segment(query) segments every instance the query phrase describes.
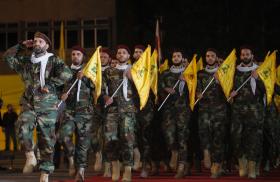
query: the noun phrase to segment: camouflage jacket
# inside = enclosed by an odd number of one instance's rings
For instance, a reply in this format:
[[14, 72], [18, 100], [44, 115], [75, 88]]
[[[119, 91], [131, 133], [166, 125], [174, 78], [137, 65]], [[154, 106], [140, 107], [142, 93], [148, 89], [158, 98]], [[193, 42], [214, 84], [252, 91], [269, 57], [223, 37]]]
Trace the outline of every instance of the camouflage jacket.
[[[80, 91], [79, 96], [79, 101], [77, 101], [78, 83], [77, 81], [77, 83], [70, 92], [66, 101], [66, 109], [85, 112], [83, 111], [88, 111], [88, 109], [92, 110], [93, 104], [93, 98], [94, 86], [89, 78], [85, 77], [83, 77], [81, 81]], [[77, 78], [77, 73], [83, 68], [76, 70], [75, 69], [71, 69], [73, 75], [72, 79], [67, 82], [64, 87], [64, 93], [66, 93], [75, 81]]]
[[[265, 88], [263, 83], [259, 78], [257, 79], [256, 80], [256, 86], [255, 95], [253, 92], [251, 87], [250, 80], [239, 90], [237, 95], [234, 97], [232, 106], [233, 110], [234, 108], [239, 110], [245, 108], [252, 110], [263, 110], [264, 108], [264, 100]], [[246, 72], [242, 72], [238, 70], [236, 70], [234, 78], [234, 83], [233, 90], [237, 90], [246, 80], [251, 74], [251, 71]]]
[[40, 63], [33, 64], [31, 61], [31, 56], [20, 55], [20, 53], [24, 48], [19, 44], [7, 50], [4, 55], [4, 59], [8, 64], [11, 69], [15, 71], [20, 75], [23, 82], [25, 86], [25, 89], [21, 99], [20, 103], [23, 107], [23, 109], [43, 109], [47, 108], [51, 109], [56, 110], [56, 105], [58, 101], [57, 88], [63, 85], [67, 80], [71, 79], [72, 75], [71, 71], [64, 63], [64, 61], [55, 56], [50, 56], [47, 63], [46, 67], [45, 76], [45, 87], [47, 87], [50, 93], [42, 93], [40, 87], [41, 89], [40, 82]]
[[[210, 86], [208, 88], [203, 95], [202, 99], [199, 102], [199, 110], [207, 111], [209, 110], [211, 110], [218, 111], [216, 110], [225, 111], [226, 105], [226, 99], [222, 89], [219, 83], [214, 79]], [[202, 70], [198, 72], [197, 88], [196, 91], [199, 94], [201, 94], [213, 77], [214, 73], [210, 73], [204, 70]]]
[[[179, 108], [185, 108], [188, 106], [189, 108], [189, 101], [187, 85], [185, 84], [182, 95], [180, 95], [179, 90], [179, 83], [175, 89], [176, 92], [175, 93], [170, 95], [163, 107], [165, 109], [174, 108], [172, 107]], [[171, 88], [175, 85], [179, 78], [181, 74], [182, 73], [173, 73], [169, 70], [162, 73], [159, 78], [159, 93], [161, 100], [160, 104], [165, 98], [168, 94], [168, 93], [163, 89], [168, 87]]]
[[[121, 87], [120, 89], [114, 97], [113, 99], [113, 103], [109, 106], [108, 105], [107, 112], [109, 113], [118, 112], [122, 113], [127, 112], [137, 112], [137, 92], [134, 85], [132, 81], [128, 80], [127, 95], [130, 101], [126, 101], [123, 95], [123, 90]], [[121, 83], [122, 83], [123, 79], [124, 70], [120, 70], [116, 68], [110, 68], [112, 67], [105, 69], [103, 76], [102, 91], [102, 95], [106, 95], [111, 96], [116, 90]]]

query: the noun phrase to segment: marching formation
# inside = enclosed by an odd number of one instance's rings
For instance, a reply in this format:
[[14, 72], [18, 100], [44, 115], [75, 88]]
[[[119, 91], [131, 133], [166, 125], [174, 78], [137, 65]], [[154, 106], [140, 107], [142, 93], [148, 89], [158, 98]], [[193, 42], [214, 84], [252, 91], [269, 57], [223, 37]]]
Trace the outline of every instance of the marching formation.
[[[126, 45], [118, 45], [114, 53], [110, 49], [98, 47], [88, 62], [85, 50], [79, 46], [73, 46], [71, 53], [72, 66], [68, 67], [58, 56], [48, 52], [51, 44], [50, 40], [44, 33], [36, 32], [33, 40], [26, 40], [7, 50], [4, 55], [4, 59], [9, 66], [20, 75], [25, 87], [20, 103], [22, 108], [17, 123], [17, 130], [21, 145], [26, 155], [26, 162], [22, 173], [31, 173], [38, 164], [41, 173], [40, 182], [48, 182], [49, 175], [55, 171], [53, 159], [55, 151], [55, 143], [61, 143], [69, 161], [69, 175], [74, 177], [76, 181], [84, 181], [89, 158], [95, 158], [94, 171], [104, 171], [103, 177], [108, 177], [115, 181], [131, 182], [133, 171], [141, 171], [140, 177], [147, 178], [152, 175], [158, 175], [162, 166], [164, 171], [175, 172], [175, 178], [179, 179], [191, 174], [192, 166], [198, 171], [210, 169], [212, 178], [219, 178], [231, 169], [238, 169], [240, 177], [257, 178], [262, 167], [267, 173], [271, 167], [277, 168], [280, 163], [280, 67], [276, 68], [276, 51], [268, 54], [260, 65], [254, 58], [254, 51], [248, 46], [241, 47], [238, 52], [234, 49], [224, 61], [220, 59], [215, 49], [209, 48], [201, 58], [195, 54], [190, 62], [186, 59], [183, 51], [175, 48], [170, 55], [172, 61], [160, 64], [157, 50], [151, 51], [151, 46], [135, 45], [133, 54]], [[38, 138], [37, 145], [33, 140], [33, 132], [36, 127]], [[39, 150], [39, 155], [35, 155], [36, 146]], [[28, 54], [28, 49], [32, 49], [32, 55]], [[200, 167], [203, 160], [204, 168]], [[75, 142], [72, 141], [75, 134]]]

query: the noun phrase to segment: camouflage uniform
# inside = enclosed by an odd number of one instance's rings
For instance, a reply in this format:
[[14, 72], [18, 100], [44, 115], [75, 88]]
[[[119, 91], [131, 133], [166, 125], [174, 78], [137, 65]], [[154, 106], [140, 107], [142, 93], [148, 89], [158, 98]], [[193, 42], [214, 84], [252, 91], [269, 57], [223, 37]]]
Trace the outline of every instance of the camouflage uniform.
[[[133, 146], [135, 142], [135, 128], [136, 118], [135, 114], [137, 111], [135, 104], [135, 97], [136, 95], [135, 88], [132, 82], [128, 80], [127, 95], [130, 100], [126, 101], [124, 97], [122, 87], [118, 92], [113, 99], [114, 101], [107, 109], [107, 113], [104, 125], [104, 132], [105, 138], [104, 143], [105, 153], [109, 161], [115, 161], [121, 158], [124, 166], [133, 166]], [[123, 79], [123, 75], [124, 71], [116, 68], [109, 68], [105, 70], [103, 79], [103, 93], [106, 93], [106, 86], [108, 89], [108, 94], [110, 97], [121, 83]]]
[[[105, 105], [104, 100], [102, 95], [101, 95], [98, 100], [97, 104], [94, 109], [93, 123], [91, 129], [91, 147], [94, 153], [101, 151], [104, 152], [103, 150], [104, 136], [104, 126], [103, 128], [105, 117], [106, 119], [106, 112], [104, 108]], [[105, 66], [103, 67], [102, 68], [102, 77], [104, 77], [104, 72], [108, 67], [109, 66]], [[102, 161], [108, 162], [108, 159], [107, 159], [105, 154], [103, 154], [102, 157]], [[103, 92], [102, 94], [104, 94]]]
[[[215, 79], [204, 94], [202, 98], [199, 102], [198, 117], [199, 133], [201, 145], [203, 150], [209, 150], [211, 154], [212, 161], [220, 164], [223, 159], [224, 151], [224, 145], [225, 129], [227, 109], [226, 104], [226, 100], [222, 89], [218, 82]], [[204, 70], [198, 71], [197, 93], [202, 93], [205, 88], [213, 77], [214, 73], [210, 73]]]
[[[179, 90], [179, 86], [175, 87], [176, 92], [170, 96], [164, 105], [162, 109], [162, 128], [168, 149], [169, 151], [174, 150], [178, 150], [178, 161], [181, 163], [185, 163], [187, 160], [187, 142], [189, 138], [189, 130], [190, 110], [189, 106], [187, 85], [184, 86], [183, 94], [180, 96]], [[161, 98], [165, 98], [167, 93], [163, 89], [167, 87], [172, 88], [175, 84], [179, 78], [181, 73], [173, 73], [170, 71], [166, 71], [160, 75], [159, 83], [159, 87]]]
[[[273, 161], [275, 162], [280, 153], [280, 143], [279, 128], [280, 130], [279, 123], [280, 115], [277, 110], [275, 103], [274, 104], [273, 100], [271, 104], [266, 106], [264, 122], [264, 145], [263, 150], [264, 148], [264, 156], [263, 156], [265, 160]], [[280, 86], [276, 85], [275, 86], [275, 94], [280, 94]]]
[[[91, 130], [91, 146], [93, 150], [93, 152], [97, 152], [102, 150], [103, 144], [103, 121], [104, 123], [106, 113], [104, 108], [105, 104], [103, 99], [102, 97], [104, 96], [100, 96], [97, 103], [96, 107], [94, 109], [94, 113], [95, 113], [93, 117], [93, 122]], [[104, 71], [110, 66], [106, 66], [102, 67], [102, 78], [104, 75]]]
[[[90, 146], [90, 130], [92, 125], [93, 107], [93, 85], [89, 78], [83, 77], [81, 83], [79, 101], [77, 101], [77, 97], [78, 83], [74, 86], [69, 95], [66, 101], [66, 107], [64, 116], [59, 133], [59, 137], [63, 144], [67, 152], [68, 157], [75, 156], [75, 164], [77, 168], [83, 168], [87, 166], [87, 153]], [[77, 70], [72, 69], [73, 77], [70, 81], [66, 83], [64, 88], [64, 93], [66, 93], [73, 83], [75, 81], [77, 73], [81, 70], [81, 68]], [[73, 133], [76, 133], [76, 146], [74, 147], [72, 140]]]
[[[231, 131], [233, 152], [235, 157], [240, 158], [244, 155], [249, 161], [258, 161], [261, 155], [262, 151], [263, 124], [264, 122], [264, 109], [263, 98], [265, 90], [264, 91], [264, 86], [261, 80], [256, 79], [256, 86], [255, 95], [253, 94], [251, 86], [249, 81], [239, 90], [238, 94], [234, 97], [232, 107], [232, 115]], [[234, 81], [234, 91], [251, 75], [251, 71], [243, 72], [236, 70]]]
[[105, 114], [103, 110], [103, 109], [100, 108], [105, 106], [104, 105], [99, 103], [94, 107], [93, 111], [92, 124], [90, 133], [91, 137], [90, 136], [91, 142], [91, 147], [93, 151], [93, 152], [97, 152], [102, 150], [103, 136], [103, 126], [102, 128], [103, 121], [105, 118]]
[[41, 161], [39, 169], [44, 171], [51, 172], [54, 170], [53, 159], [54, 145], [56, 140], [55, 131], [55, 124], [57, 116], [57, 108], [58, 98], [56, 90], [57, 87], [63, 85], [66, 81], [70, 79], [72, 75], [70, 69], [66, 66], [62, 60], [55, 56], [50, 56], [46, 65], [45, 78], [45, 85], [48, 89], [50, 93], [43, 93], [40, 91], [41, 87], [40, 82], [40, 63], [31, 64], [30, 56], [24, 56], [19, 54], [23, 47], [19, 44], [9, 49], [8, 49], [4, 56], [4, 60], [9, 64], [9, 66], [19, 74], [26, 87], [20, 102], [22, 109], [21, 113], [18, 119], [19, 129], [19, 138], [23, 146], [26, 151], [33, 151], [34, 147], [33, 140], [33, 131], [36, 126], [38, 138], [38, 145], [41, 155]]
[[154, 115], [154, 101], [152, 93], [151, 92], [146, 105], [141, 111], [139, 111], [136, 115], [137, 122], [136, 127], [136, 131], [138, 147], [140, 148], [141, 158], [142, 158], [142, 162], [146, 162], [146, 163], [151, 161], [151, 145], [152, 133], [151, 122], [153, 121]]

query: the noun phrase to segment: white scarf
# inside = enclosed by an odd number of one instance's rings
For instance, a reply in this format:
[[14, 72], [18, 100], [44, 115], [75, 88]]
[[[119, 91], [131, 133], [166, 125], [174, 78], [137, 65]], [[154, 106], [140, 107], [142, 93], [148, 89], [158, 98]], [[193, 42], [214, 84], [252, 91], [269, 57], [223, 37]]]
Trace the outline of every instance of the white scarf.
[[[178, 74], [176, 73], [182, 73], [185, 69], [186, 68], [182, 65], [178, 67], [177, 67], [173, 65], [172, 65], [170, 69], [170, 72]], [[185, 84], [185, 81], [181, 80], [179, 84], [179, 92], [180, 96], [182, 96]]]
[[126, 72], [130, 69], [131, 65], [126, 64], [122, 65], [117, 64], [116, 67], [116, 69], [124, 71], [123, 76], [123, 95], [126, 101], [129, 101], [130, 100], [127, 96], [128, 80], [128, 78], [126, 76]]
[[183, 65], [177, 66], [172, 65], [170, 68], [170, 71], [173, 73], [182, 73], [185, 69], [185, 67]]
[[209, 65], [206, 65], [205, 70], [206, 72], [211, 73], [215, 73], [218, 69], [218, 67], [211, 68]]
[[33, 52], [31, 56], [31, 61], [34, 65], [35, 64], [40, 62], [41, 63], [40, 66], [40, 84], [42, 89], [45, 85], [45, 75], [46, 67], [49, 57], [53, 55], [54, 54], [46, 52], [46, 54], [40, 57], [35, 57], [35, 55]]
[[102, 72], [106, 70], [109, 66], [108, 65], [106, 66], [102, 66], [101, 68]]
[[[215, 71], [217, 71], [219, 67], [218, 66], [213, 68], [209, 68], [211, 67], [208, 65], [206, 65], [205, 70], [206, 72], [212, 74], [217, 72]], [[218, 85], [219, 83], [219, 82], [216, 78], [215, 81]]]
[[[251, 71], [250, 72], [255, 70], [258, 68], [258, 64], [257, 66], [254, 62], [253, 65], [249, 67], [248, 66], [244, 67], [246, 66], [242, 66], [242, 62], [241, 64], [237, 66], [237, 70], [241, 72], [247, 72]], [[255, 78], [251, 77], [250, 83], [253, 94], [255, 95], [256, 86], [256, 82]]]
[[[78, 86], [76, 98], [77, 102], [79, 102], [80, 93], [81, 81], [82, 80], [78, 80]], [[82, 65], [78, 66], [74, 65], [73, 63], [71, 66], [71, 69], [76, 70], [77, 70], [81, 69]]]

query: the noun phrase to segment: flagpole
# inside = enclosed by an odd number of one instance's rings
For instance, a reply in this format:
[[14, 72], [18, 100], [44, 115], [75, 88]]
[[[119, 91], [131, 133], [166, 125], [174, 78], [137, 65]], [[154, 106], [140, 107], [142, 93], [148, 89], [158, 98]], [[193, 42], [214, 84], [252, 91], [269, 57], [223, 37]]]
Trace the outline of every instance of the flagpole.
[[[77, 78], [75, 81], [67, 92], [66, 94], [68, 95], [73, 88], [76, 84], [78, 80]], [[57, 107], [58, 108], [59, 108], [63, 101], [61, 100]]]
[[[201, 95], [203, 96], [203, 95], [210, 86], [213, 81], [214, 81], [214, 76], [208, 84], [203, 91]], [[194, 105], [198, 104], [196, 103], [201, 99], [197, 99], [195, 103], [194, 104]]]
[[[122, 82], [115, 91], [110, 98], [111, 99], [115, 96], [121, 87], [124, 83], [124, 79]], [[109, 105], [105, 105], [105, 109], [107, 106]]]
[[[162, 103], [158, 109], [158, 111], [159, 111], [167, 100], [170, 96], [172, 94], [169, 93]], [[179, 80], [178, 80], [173, 87], [173, 89], [175, 89], [179, 83], [181, 81]]]
[[[246, 79], [247, 80], [243, 82], [243, 84], [235, 91], [237, 92], [250, 80], [252, 76], [250, 76]], [[231, 101], [229, 100], [233, 97], [230, 97], [226, 100], [229, 101]]]
[[[172, 94], [169, 93], [160, 106], [157, 111], [159, 111], [167, 100], [170, 96]], [[180, 81], [180, 80], [179, 78], [173, 87], [173, 89], [175, 89], [179, 83]], [[188, 65], [186, 65], [184, 69], [184, 70], [187, 69]], [[184, 71], [180, 73], [182, 74], [180, 75], [182, 75]]]

